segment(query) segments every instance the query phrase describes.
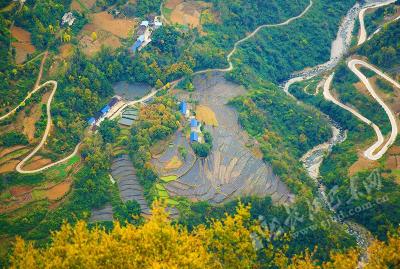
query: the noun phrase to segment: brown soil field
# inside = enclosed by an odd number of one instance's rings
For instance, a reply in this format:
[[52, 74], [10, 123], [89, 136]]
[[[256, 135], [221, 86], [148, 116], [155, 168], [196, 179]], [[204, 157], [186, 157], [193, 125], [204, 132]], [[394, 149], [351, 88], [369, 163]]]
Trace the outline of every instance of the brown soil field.
[[121, 45], [119, 38], [107, 32], [101, 31], [102, 32], [97, 32], [98, 38], [97, 40], [93, 42], [91, 37], [90, 36], [91, 32], [86, 35], [82, 35], [80, 41], [80, 45], [84, 53], [89, 56], [92, 56], [101, 50], [101, 46], [103, 45], [107, 47], [110, 47], [114, 49], [120, 47]]
[[50, 159], [47, 159], [40, 156], [34, 156], [30, 162], [28, 163], [30, 164], [25, 165], [24, 169], [33, 170], [38, 169], [52, 162]]
[[86, 7], [90, 8], [89, 9], [93, 7], [96, 2], [96, 0], [80, 0], [82, 4], [83, 3]]
[[166, 2], [164, 6], [169, 9], [173, 9], [178, 5], [184, 2], [184, 0], [170, 0], [166, 1]]
[[23, 63], [26, 59], [28, 54], [31, 54], [35, 52], [35, 48], [31, 43], [31, 34], [27, 31], [19, 27], [14, 26], [11, 30], [11, 32], [12, 36], [18, 40], [17, 42], [12, 42], [12, 46], [15, 47], [16, 51], [16, 63], [21, 64], [19, 63]]
[[388, 154], [393, 155], [400, 155], [400, 146], [395, 146], [395, 145], [391, 147], [390, 147], [388, 151]]
[[393, 147], [389, 148], [388, 152], [387, 152], [389, 156], [388, 157], [385, 166], [385, 168], [393, 170], [398, 169], [400, 169], [400, 146], [391, 146]]
[[175, 170], [180, 168], [181, 166], [182, 168], [183, 162], [176, 156], [175, 156], [165, 165], [165, 169], [168, 170]]
[[[201, 26], [200, 21], [201, 12], [205, 9], [211, 7], [211, 4], [205, 2], [199, 1], [190, 1], [186, 2], [176, 1], [171, 1], [166, 4], [167, 8], [173, 9], [171, 13], [171, 21], [178, 24], [187, 25], [194, 28]], [[172, 5], [175, 4], [175, 6]]]
[[358, 82], [353, 84], [353, 85], [358, 91], [364, 95], [369, 97], [370, 99], [371, 97], [371, 95], [370, 94], [363, 83], [360, 81]]
[[84, 10], [79, 3], [75, 0], [73, 0], [70, 7], [72, 9], [70, 10], [75, 10], [80, 12], [84, 11]]
[[11, 195], [16, 197], [31, 192], [33, 188], [28, 186], [15, 186], [17, 187], [12, 187], [10, 190]]
[[70, 44], [63, 44], [63, 45], [59, 47], [60, 53], [61, 58], [66, 59], [70, 57], [71, 55], [72, 57], [73, 51], [73, 46]]
[[392, 170], [397, 169], [398, 165], [397, 163], [397, 159], [396, 156], [392, 155], [390, 156], [388, 156], [385, 166], [387, 169], [391, 169]]
[[95, 27], [95, 28], [103, 30], [109, 32], [118, 37], [123, 38], [127, 38], [129, 33], [133, 28], [136, 24], [135, 20], [119, 19], [114, 19], [112, 15], [107, 13], [106, 11], [98, 13], [92, 15], [92, 23]]
[[[84, 10], [80, 4], [79, 4], [77, 0], [73, 0], [71, 4], [71, 10], [84, 11]], [[80, 0], [81, 3], [89, 9], [91, 9], [94, 5], [96, 2], [96, 0]]]
[[52, 92], [48, 91], [43, 95], [41, 102], [37, 104], [33, 104], [29, 116], [25, 116], [25, 113], [23, 113], [24, 117], [22, 119], [23, 132], [28, 138], [29, 142], [31, 142], [36, 139], [34, 137], [35, 131], [36, 129], [35, 124], [40, 118], [42, 114], [41, 106], [46, 103], [51, 93]]
[[7, 148], [2, 148], [0, 151], [0, 158], [12, 152], [25, 147], [24, 145], [18, 145], [16, 146], [15, 146]]
[[356, 173], [366, 169], [371, 169], [375, 168], [379, 166], [379, 163], [376, 161], [372, 161], [365, 158], [360, 153], [359, 155], [359, 159], [354, 163], [350, 166], [349, 171], [349, 176], [352, 176], [356, 174]]
[[71, 181], [65, 181], [47, 190], [46, 191], [46, 197], [50, 200], [56, 200], [61, 198], [70, 190], [72, 183]]
[[21, 160], [13, 160], [9, 161], [5, 163], [0, 166], [0, 174], [3, 173], [14, 171], [17, 165], [20, 161]]
[[198, 105], [196, 108], [196, 117], [199, 121], [204, 122], [205, 122], [206, 125], [215, 126], [215, 127], [218, 126], [218, 122], [215, 114], [214, 111], [209, 108], [209, 107], [201, 105]]

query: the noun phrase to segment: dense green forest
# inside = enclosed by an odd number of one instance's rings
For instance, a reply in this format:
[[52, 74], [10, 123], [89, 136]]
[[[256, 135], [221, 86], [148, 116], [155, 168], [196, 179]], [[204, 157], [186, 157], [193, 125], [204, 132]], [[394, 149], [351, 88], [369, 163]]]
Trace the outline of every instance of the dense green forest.
[[247, 33], [252, 31], [259, 26], [265, 24], [275, 24], [297, 15], [303, 11], [310, 2], [306, 0], [291, 1], [289, 0], [259, 1], [249, 1], [241, 0], [228, 2], [215, 0], [209, 0], [213, 5], [213, 10], [220, 16], [212, 20], [207, 22], [203, 25], [203, 29], [207, 34], [198, 37], [195, 43], [190, 50], [190, 54], [193, 55], [196, 62], [196, 70], [208, 68], [223, 67], [227, 65], [226, 60], [226, 56], [233, 46], [233, 43], [244, 37]]
[[[200, 224], [210, 225], [213, 219], [220, 219], [225, 218], [226, 214], [233, 215], [239, 203], [247, 204], [251, 204], [251, 219], [255, 219], [259, 221], [262, 227], [269, 229], [272, 232], [275, 246], [282, 246], [285, 242], [289, 246], [287, 254], [291, 256], [297, 253], [301, 253], [305, 248], [313, 249], [317, 246], [315, 254], [319, 259], [324, 260], [328, 258], [327, 253], [333, 249], [342, 249], [354, 246], [355, 242], [353, 238], [345, 232], [339, 224], [332, 222], [329, 215], [322, 211], [317, 213], [308, 211], [309, 205], [299, 203], [297, 208], [301, 213], [297, 215], [283, 206], [279, 206], [273, 205], [271, 198], [242, 197], [241, 199], [229, 202], [221, 206], [214, 206], [204, 202], [191, 203], [189, 207], [181, 210], [181, 216], [177, 223], [183, 224], [191, 229]], [[333, 234], [331, 229], [335, 229], [336, 233]], [[303, 233], [295, 233], [300, 231], [307, 231]], [[284, 233], [289, 239], [285, 238]]]
[[364, 44], [357, 50], [357, 53], [368, 57], [371, 63], [375, 64], [379, 67], [387, 70], [394, 66], [400, 65], [400, 50], [398, 49], [400, 45], [399, 34], [400, 36], [400, 20], [385, 26], [383, 28], [375, 37]]
[[384, 6], [377, 9], [370, 13], [366, 14], [364, 19], [365, 23], [366, 30], [369, 35], [375, 32], [378, 28], [384, 24], [385, 18], [386, 17], [395, 15], [396, 11], [396, 3], [388, 6]]
[[[332, 152], [324, 161], [321, 168], [321, 177], [329, 192], [335, 194], [334, 205], [343, 218], [355, 221], [367, 228], [376, 236], [381, 239], [385, 239], [388, 231], [393, 231], [399, 222], [399, 190], [391, 170], [385, 166], [387, 156], [380, 161], [377, 169], [365, 169], [353, 175], [349, 175], [350, 166], [357, 161], [359, 148], [365, 148], [376, 140], [372, 128], [362, 123], [348, 112], [331, 103], [324, 100], [321, 93], [315, 96], [304, 93], [304, 88], [308, 82], [293, 85], [291, 92], [304, 102], [313, 105], [328, 115], [343, 128], [348, 130], [348, 135], [346, 141], [334, 147]], [[352, 84], [358, 81], [349, 71], [344, 63], [337, 68], [333, 88], [337, 90], [342, 101], [354, 104], [356, 108], [360, 110], [362, 114], [371, 119], [381, 127], [385, 133], [390, 131], [388, 120], [382, 109], [374, 102], [357, 91]], [[391, 69], [399, 64], [395, 54], [387, 54], [398, 46], [398, 35], [399, 21], [384, 27], [382, 31], [373, 38], [365, 43], [357, 52], [368, 57], [371, 62], [382, 68]], [[356, 214], [348, 214], [355, 208], [365, 208]], [[378, 201], [385, 201], [379, 204]], [[400, 142], [396, 141], [396, 146]]]
[[301, 70], [307, 67], [311, 67], [329, 60], [330, 56], [331, 42], [335, 39], [340, 21], [340, 18], [346, 14], [355, 1], [337, 1], [323, 0], [321, 1], [315, 1], [309, 12], [306, 13], [302, 19], [291, 22], [289, 25], [285, 26], [264, 29], [252, 39], [241, 45], [237, 54], [234, 58], [235, 69], [231, 77], [237, 82], [246, 84], [250, 81], [262, 79], [276, 83], [279, 83], [287, 79], [292, 72]]
[[363, 115], [369, 119], [381, 128], [382, 133], [385, 135], [391, 132], [391, 127], [390, 122], [384, 110], [373, 98], [362, 93], [354, 86], [354, 83], [358, 83], [359, 79], [350, 71], [345, 63], [343, 63], [337, 67], [333, 83], [332, 88], [335, 91], [339, 94], [339, 100], [345, 104], [349, 104], [354, 107]]
[[298, 159], [311, 148], [328, 140], [331, 135], [331, 131], [326, 118], [314, 109], [301, 105], [297, 105], [295, 101], [286, 95], [283, 91], [273, 84], [267, 84], [257, 90], [251, 91], [245, 96], [239, 97], [233, 100], [231, 104], [237, 108], [239, 112], [239, 121], [248, 133], [257, 138], [264, 156], [265, 161], [271, 164], [275, 173], [281, 177], [291, 188], [293, 192], [300, 193], [305, 191], [302, 186], [303, 183], [310, 184], [307, 176]]

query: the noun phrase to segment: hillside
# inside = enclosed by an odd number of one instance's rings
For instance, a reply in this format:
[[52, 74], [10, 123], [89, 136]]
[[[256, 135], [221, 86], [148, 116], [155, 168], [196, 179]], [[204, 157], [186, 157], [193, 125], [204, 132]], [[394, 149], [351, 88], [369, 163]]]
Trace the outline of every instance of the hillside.
[[120, 267], [128, 262], [134, 268], [355, 268], [361, 262], [368, 268], [396, 267], [398, 263], [400, 147], [398, 136], [400, 107], [399, 4], [394, 1], [369, 0], [365, 1], [291, 0], [258, 1], [108, 0], [0, 1], [0, 258], [2, 267], [104, 267]]

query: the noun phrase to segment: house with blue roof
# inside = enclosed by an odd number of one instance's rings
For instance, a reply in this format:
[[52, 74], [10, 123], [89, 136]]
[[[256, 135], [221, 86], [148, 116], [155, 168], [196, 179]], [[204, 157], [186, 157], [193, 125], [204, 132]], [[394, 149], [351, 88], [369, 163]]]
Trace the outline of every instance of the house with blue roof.
[[100, 112], [104, 115], [108, 112], [110, 111], [110, 107], [111, 106], [107, 105], [106, 106], [102, 108]]
[[194, 118], [192, 118], [190, 122], [190, 127], [193, 128], [197, 128], [198, 124], [198, 121]]
[[202, 133], [201, 132], [201, 128], [200, 130], [201, 124], [197, 119], [193, 117], [193, 118], [190, 119], [190, 127], [192, 132]]
[[94, 117], [90, 117], [92, 118], [89, 118], [88, 123], [91, 127], [92, 126], [95, 124], [96, 120]]
[[190, 137], [190, 141], [193, 142], [199, 142], [199, 136], [197, 132], [191, 132]]
[[143, 42], [139, 40], [137, 40], [131, 48], [132, 49], [130, 49], [132, 53], [134, 53], [142, 46]]
[[187, 103], [184, 101], [183, 100], [180, 104], [180, 112], [184, 115], [186, 116], [188, 112]]

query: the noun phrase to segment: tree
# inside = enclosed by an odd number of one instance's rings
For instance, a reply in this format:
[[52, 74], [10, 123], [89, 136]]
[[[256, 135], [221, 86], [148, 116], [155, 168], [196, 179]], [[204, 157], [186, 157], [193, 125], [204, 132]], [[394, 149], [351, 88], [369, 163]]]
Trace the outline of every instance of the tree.
[[117, 123], [118, 122], [106, 119], [101, 123], [99, 130], [99, 134], [100, 133], [105, 143], [113, 143], [117, 140], [116, 139], [120, 132], [120, 128]]
[[13, 131], [0, 135], [0, 146], [11, 147], [9, 146], [20, 145], [26, 145], [29, 143], [27, 138], [25, 134], [14, 131]]
[[207, 157], [211, 149], [211, 146], [209, 144], [205, 143], [203, 143], [193, 142], [191, 145], [193, 150], [197, 156], [203, 158]]
[[66, 32], [63, 34], [63, 38], [62, 38], [65, 43], [67, 43], [71, 40], [71, 36]]
[[155, 84], [157, 90], [158, 89], [159, 89], [163, 87], [164, 85], [160, 79], [159, 78], [156, 82], [156, 86]]
[[[142, 226], [137, 227], [129, 224], [123, 228], [119, 223], [115, 223], [113, 230], [109, 231], [97, 228], [89, 231], [86, 223], [81, 221], [74, 227], [68, 224], [64, 225], [61, 230], [53, 234], [52, 243], [48, 249], [38, 249], [29, 243], [25, 243], [21, 238], [17, 239], [11, 263], [11, 268], [41, 268], [45, 266], [71, 268], [71, 267], [106, 268], [110, 266], [117, 268], [122, 268], [128, 265], [132, 268], [217, 268], [229, 267], [234, 264], [243, 265], [251, 265], [255, 263], [257, 253], [253, 247], [250, 235], [254, 226], [249, 221], [248, 208], [240, 207], [237, 215], [228, 217], [222, 221], [215, 221], [210, 228], [202, 226], [191, 232], [181, 226], [173, 225], [170, 221], [166, 212], [156, 203], [153, 208], [151, 218]], [[219, 254], [214, 252], [219, 250]]]
[[98, 37], [96, 32], [92, 32], [91, 37], [93, 42], [97, 40]]
[[[311, 269], [350, 269], [357, 268], [359, 257], [359, 252], [353, 249], [343, 252], [330, 253], [330, 261], [322, 263], [312, 257], [314, 253], [307, 250], [302, 254], [295, 255], [290, 259], [286, 253], [286, 243], [282, 242], [280, 247], [272, 241], [269, 231], [260, 227], [259, 223], [250, 219], [250, 207], [239, 204], [234, 215], [227, 215], [223, 220], [212, 220], [209, 225], [199, 225], [189, 232], [184, 226], [171, 223], [163, 207], [157, 202], [153, 205], [152, 216], [141, 226], [136, 226], [129, 224], [123, 227], [118, 222], [114, 223], [114, 228], [110, 231], [101, 228], [89, 229], [84, 221], [80, 221], [74, 226], [65, 223], [60, 230], [52, 235], [52, 243], [46, 248], [40, 249], [18, 237], [10, 260], [12, 268], [81, 268], [124, 268], [128, 265], [132, 268], [270, 268]], [[400, 263], [400, 229], [394, 234], [390, 235], [387, 243], [376, 241], [367, 250], [369, 258], [364, 268], [397, 268]], [[262, 247], [257, 250], [256, 245]]]

